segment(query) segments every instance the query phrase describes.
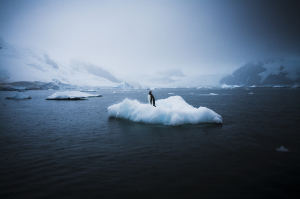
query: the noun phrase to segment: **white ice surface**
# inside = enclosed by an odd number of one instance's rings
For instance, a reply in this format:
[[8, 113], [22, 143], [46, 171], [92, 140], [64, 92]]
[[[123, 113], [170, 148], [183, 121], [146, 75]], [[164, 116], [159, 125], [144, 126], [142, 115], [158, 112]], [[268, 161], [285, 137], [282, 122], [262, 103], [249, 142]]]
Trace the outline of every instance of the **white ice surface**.
[[222, 117], [218, 114], [211, 110], [205, 107], [194, 108], [194, 107], [185, 102], [183, 98], [179, 96], [172, 96], [166, 99], [156, 100], [156, 107], [149, 104], [142, 104], [136, 100], [131, 100], [126, 98], [123, 102], [110, 106], [107, 108], [109, 116], [112, 117], [127, 119], [136, 122], [141, 122], [153, 124], [176, 125], [192, 124], [205, 123], [222, 123]]
[[18, 99], [16, 100], [23, 99], [31, 99], [31, 97], [27, 95], [16, 93], [14, 96], [10, 97], [6, 97], [6, 99]]
[[96, 90], [91, 89], [89, 90], [83, 90], [80, 92], [96, 92]]
[[86, 93], [78, 91], [65, 91], [63, 92], [57, 92], [46, 98], [48, 100], [52, 100], [57, 99], [55, 100], [72, 99], [82, 99], [90, 97], [101, 97], [101, 95], [98, 95]]
[[228, 89], [237, 88], [242, 86], [236, 85], [228, 85], [224, 84], [220, 86], [222, 87], [221, 88]]
[[286, 148], [284, 148], [284, 146], [279, 147], [281, 148], [277, 148], [277, 151], [282, 152], [288, 152], [290, 151]]

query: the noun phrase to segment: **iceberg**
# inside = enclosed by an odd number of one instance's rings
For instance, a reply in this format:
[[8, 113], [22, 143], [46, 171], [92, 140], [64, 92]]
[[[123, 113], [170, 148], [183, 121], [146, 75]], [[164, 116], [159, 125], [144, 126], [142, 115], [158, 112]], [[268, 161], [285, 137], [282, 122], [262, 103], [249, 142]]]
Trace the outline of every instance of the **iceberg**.
[[18, 100], [23, 99], [31, 99], [31, 97], [27, 95], [21, 94], [17, 94], [19, 93], [15, 94], [15, 95], [11, 97], [7, 97], [4, 99], [14, 99]]
[[279, 152], [289, 152], [289, 150], [283, 146], [280, 146], [282, 147], [275, 149]]
[[220, 86], [222, 87], [220, 88], [226, 89], [230, 89], [242, 87], [238, 85], [230, 85], [224, 84]]
[[83, 90], [80, 92], [96, 92], [96, 90], [91, 89], [89, 90]]
[[277, 85], [273, 86], [273, 88], [285, 88], [287, 86], [281, 85]]
[[91, 97], [102, 97], [102, 95], [98, 95], [86, 93], [78, 91], [67, 91], [63, 92], [57, 92], [53, 94], [52, 95], [47, 97], [46, 100], [76, 100], [85, 99]]
[[131, 100], [126, 98], [123, 102], [107, 107], [109, 117], [113, 117], [127, 119], [136, 122], [140, 122], [152, 124], [160, 124], [177, 126], [178, 125], [190, 124], [209, 123], [222, 123], [222, 117], [215, 112], [205, 107], [196, 108], [186, 103], [184, 99], [180, 96], [172, 96], [165, 99], [157, 100], [156, 103], [156, 107], [149, 104], [143, 104], [135, 100]]

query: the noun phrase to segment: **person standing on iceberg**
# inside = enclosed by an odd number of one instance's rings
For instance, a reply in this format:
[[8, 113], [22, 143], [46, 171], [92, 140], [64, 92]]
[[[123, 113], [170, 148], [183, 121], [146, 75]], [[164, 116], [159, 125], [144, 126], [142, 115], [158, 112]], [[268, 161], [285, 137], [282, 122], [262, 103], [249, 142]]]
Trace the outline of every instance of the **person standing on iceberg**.
[[149, 103], [155, 107], [156, 107], [155, 104], [155, 100], [154, 96], [153, 96], [151, 91], [149, 91], [148, 98]]

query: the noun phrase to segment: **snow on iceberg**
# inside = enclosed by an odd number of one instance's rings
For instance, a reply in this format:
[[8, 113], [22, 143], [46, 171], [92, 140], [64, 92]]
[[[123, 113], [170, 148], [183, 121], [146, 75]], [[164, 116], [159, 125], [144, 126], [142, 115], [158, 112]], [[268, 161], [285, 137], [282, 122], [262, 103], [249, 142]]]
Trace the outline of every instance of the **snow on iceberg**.
[[100, 97], [103, 95], [96, 95], [82, 92], [78, 91], [67, 91], [63, 92], [57, 92], [53, 94], [52, 95], [47, 97], [46, 100], [75, 100], [84, 99], [90, 97]]
[[27, 95], [21, 94], [17, 94], [19, 93], [15, 94], [15, 95], [11, 97], [7, 97], [4, 99], [18, 99], [16, 100], [23, 99], [31, 99], [31, 97]]
[[127, 119], [136, 122], [141, 122], [153, 124], [176, 125], [192, 124], [207, 123], [222, 123], [222, 117], [218, 114], [208, 108], [204, 107], [195, 108], [187, 103], [185, 101], [182, 97], [178, 96], [172, 96], [166, 99], [156, 100], [156, 107], [149, 104], [142, 104], [136, 100], [131, 100], [126, 98], [123, 102], [107, 107], [109, 117], [113, 117]]

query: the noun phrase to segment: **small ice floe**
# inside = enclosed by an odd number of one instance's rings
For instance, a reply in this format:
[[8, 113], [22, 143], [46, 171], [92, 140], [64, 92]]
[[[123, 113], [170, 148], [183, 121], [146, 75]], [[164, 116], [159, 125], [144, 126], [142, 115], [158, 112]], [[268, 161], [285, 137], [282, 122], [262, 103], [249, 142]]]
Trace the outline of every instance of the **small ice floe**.
[[253, 92], [249, 92], [251, 93], [247, 93], [250, 94], [255, 94]]
[[290, 151], [286, 148], [283, 147], [285, 146], [280, 146], [282, 147], [275, 149], [279, 152], [288, 152]]
[[11, 97], [7, 97], [4, 99], [14, 99], [18, 100], [23, 99], [31, 99], [31, 97], [27, 95], [17, 93], [13, 96]]
[[118, 92], [113, 92], [115, 94]]
[[195, 93], [190, 93], [193, 95]]
[[174, 95], [174, 93], [167, 93], [170, 95]]
[[238, 85], [230, 85], [224, 84], [220, 86], [222, 87], [220, 88], [226, 89], [230, 89], [242, 87]]
[[208, 94], [211, 95], [217, 95], [219, 94], [213, 93]]
[[96, 92], [96, 90], [95, 90], [89, 89], [91, 90], [83, 90], [80, 92]]
[[173, 126], [189, 124], [210, 123], [222, 123], [222, 116], [218, 114], [212, 110], [205, 107], [196, 108], [192, 106], [185, 102], [183, 98], [179, 96], [171, 96], [166, 99], [161, 99], [156, 101], [156, 107], [149, 104], [143, 104], [135, 100], [131, 100], [126, 98], [123, 102], [107, 107], [109, 117], [113, 117], [127, 119], [136, 122], [141, 122], [145, 123], [154, 124], [175, 125]]
[[27, 87], [21, 87], [17, 86], [13, 88], [19, 91], [23, 91], [27, 90]]
[[123, 92], [131, 92], [131, 90], [123, 90]]
[[86, 93], [78, 91], [67, 91], [63, 92], [57, 92], [53, 94], [52, 95], [47, 97], [46, 100], [76, 100], [85, 99], [91, 97], [102, 97], [102, 95], [98, 95]]

